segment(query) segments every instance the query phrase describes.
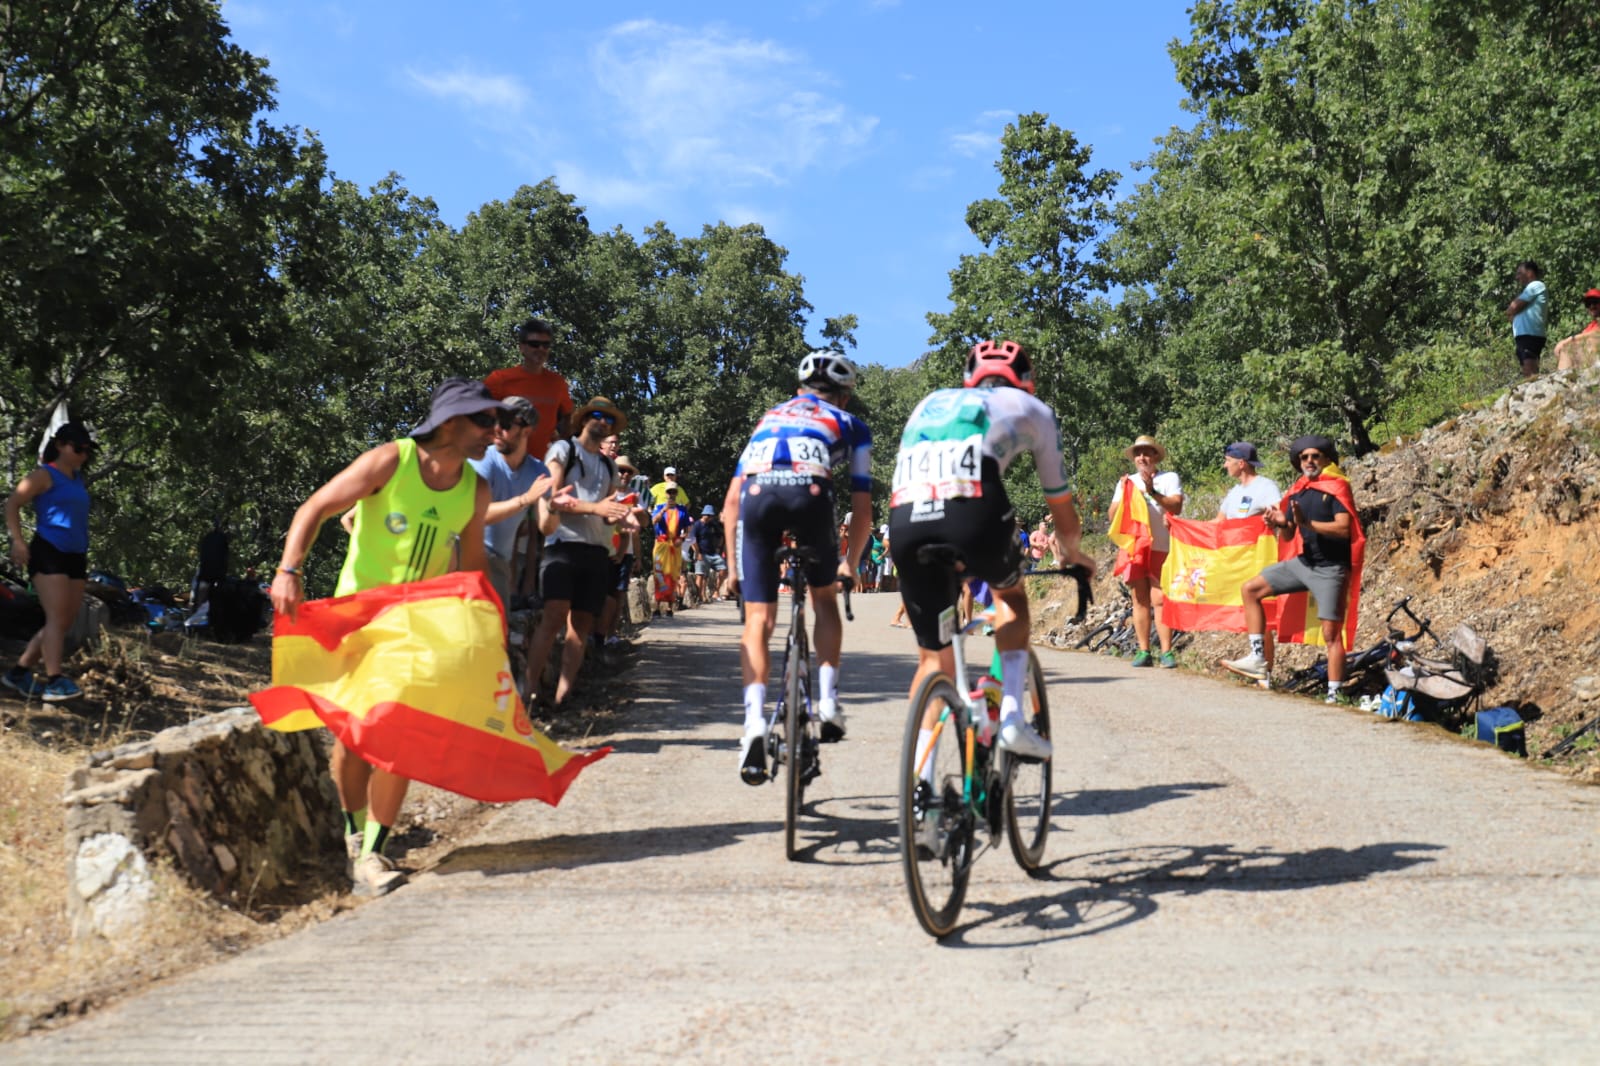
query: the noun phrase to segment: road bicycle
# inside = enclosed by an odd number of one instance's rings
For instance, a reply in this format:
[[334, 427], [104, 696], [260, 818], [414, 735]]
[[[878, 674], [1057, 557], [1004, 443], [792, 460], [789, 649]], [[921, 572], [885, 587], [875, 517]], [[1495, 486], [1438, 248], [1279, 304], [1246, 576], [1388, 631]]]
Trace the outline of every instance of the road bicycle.
[[[820, 745], [842, 739], [843, 733], [831, 723], [819, 723], [813, 703], [811, 649], [806, 620], [807, 590], [806, 567], [815, 563], [816, 555], [808, 548], [782, 547], [775, 554], [780, 573], [787, 573], [791, 597], [790, 622], [781, 669], [782, 684], [772, 713], [767, 722], [767, 779], [784, 778], [786, 795], [785, 852], [790, 861], [798, 858], [797, 832], [806, 786], [821, 774]], [[850, 597], [854, 582], [847, 578], [839, 580], [844, 589], [843, 606], [844, 616], [853, 622]]]
[[[1386, 670], [1400, 665], [1402, 657], [1413, 652], [1424, 637], [1430, 638], [1435, 648], [1442, 644], [1431, 628], [1431, 619], [1419, 618], [1409, 606], [1413, 597], [1406, 596], [1395, 603], [1385, 619], [1386, 637], [1363, 649], [1347, 653], [1342, 691], [1358, 695], [1368, 690], [1381, 691]], [[1325, 655], [1315, 663], [1290, 674], [1279, 687], [1283, 690], [1305, 694], [1320, 695], [1326, 691], [1328, 665]], [[1410, 620], [1416, 630], [1408, 635], [1396, 621], [1396, 616], [1403, 613]]]
[[[952, 606], [940, 614], [941, 633], [952, 640], [956, 677], [937, 672], [922, 681], [912, 699], [903, 740], [899, 776], [899, 824], [902, 860], [909, 896], [919, 924], [932, 936], [942, 938], [954, 929], [979, 846], [977, 828], [984, 825], [991, 848], [1004, 836], [1018, 865], [1031, 874], [1040, 867], [1050, 826], [1052, 762], [1017, 758], [997, 749], [998, 703], [970, 685], [964, 655], [964, 637], [985, 624], [980, 617], [961, 627], [956, 620], [960, 554], [953, 545], [935, 544], [918, 549], [918, 561], [947, 570]], [[1023, 685], [1023, 713], [1027, 723], [1043, 737], [1052, 735], [1047, 694], [1038, 657], [1030, 650], [1028, 672]], [[1080, 567], [1033, 573], [1068, 575], [1078, 578], [1080, 619], [1089, 601], [1088, 573]]]

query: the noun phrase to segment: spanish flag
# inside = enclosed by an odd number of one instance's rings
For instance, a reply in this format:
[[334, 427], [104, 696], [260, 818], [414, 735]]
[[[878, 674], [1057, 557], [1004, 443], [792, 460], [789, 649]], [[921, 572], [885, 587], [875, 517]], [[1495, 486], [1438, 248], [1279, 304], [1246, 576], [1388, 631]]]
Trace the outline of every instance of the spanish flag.
[[[1199, 521], [1168, 516], [1171, 547], [1160, 578], [1163, 595], [1162, 619], [1167, 625], [1184, 631], [1247, 631], [1242, 601], [1242, 584], [1279, 560], [1278, 539], [1268, 530], [1262, 517], [1258, 515], [1221, 521]], [[1268, 625], [1272, 625], [1276, 611], [1276, 598], [1264, 602]]]
[[1124, 479], [1121, 493], [1111, 513], [1108, 537], [1119, 549], [1112, 573], [1126, 581], [1131, 570], [1131, 564], [1137, 561], [1148, 564], [1152, 543], [1150, 528], [1149, 506], [1143, 491], [1132, 477]]
[[267, 727], [285, 732], [327, 726], [344, 745], [373, 766], [484, 802], [538, 799], [555, 806], [583, 767], [607, 755], [610, 747], [579, 755], [563, 749], [534, 728], [515, 689], [505, 648], [506, 627], [497, 597], [482, 572], [470, 571], [304, 603], [293, 623], [281, 615], [274, 622], [273, 687], [248, 697]]
[[[1349, 513], [1352, 521], [1350, 542], [1351, 570], [1347, 584], [1344, 617], [1344, 642], [1346, 649], [1355, 647], [1358, 602], [1363, 570], [1365, 538], [1348, 479], [1335, 464], [1329, 464], [1315, 480], [1303, 476], [1285, 493], [1284, 500], [1308, 489], [1323, 492], [1337, 499]], [[1313, 598], [1306, 592], [1278, 596], [1280, 601], [1277, 637], [1280, 642], [1323, 645], [1321, 628]], [[1280, 559], [1297, 557], [1303, 549], [1298, 529], [1295, 536], [1280, 545]]]

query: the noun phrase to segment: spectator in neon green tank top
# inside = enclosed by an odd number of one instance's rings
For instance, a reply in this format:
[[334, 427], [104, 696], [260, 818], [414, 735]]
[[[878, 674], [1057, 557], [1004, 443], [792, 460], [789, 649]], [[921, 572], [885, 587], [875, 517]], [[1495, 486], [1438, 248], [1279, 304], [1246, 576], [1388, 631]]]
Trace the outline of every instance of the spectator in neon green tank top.
[[[339, 591], [343, 592], [438, 576], [452, 569], [452, 555], [459, 550], [458, 570], [485, 570], [484, 527], [491, 496], [489, 485], [467, 466], [467, 459], [481, 459], [495, 438], [496, 412], [507, 405], [493, 398], [481, 383], [451, 377], [434, 389], [429, 416], [405, 438], [371, 448], [313, 493], [294, 515], [270, 592], [274, 608], [293, 620], [304, 597], [301, 567], [323, 523], [350, 508], [357, 512]], [[359, 895], [383, 895], [405, 880], [383, 851], [407, 792], [407, 779], [373, 767], [336, 741], [331, 770], [344, 812], [346, 841], [354, 892]], [[421, 527], [423, 508], [439, 512], [440, 522], [431, 552], [417, 553], [410, 527]], [[366, 508], [380, 505], [388, 514], [364, 521]], [[383, 536], [376, 530], [398, 514], [403, 518]]]

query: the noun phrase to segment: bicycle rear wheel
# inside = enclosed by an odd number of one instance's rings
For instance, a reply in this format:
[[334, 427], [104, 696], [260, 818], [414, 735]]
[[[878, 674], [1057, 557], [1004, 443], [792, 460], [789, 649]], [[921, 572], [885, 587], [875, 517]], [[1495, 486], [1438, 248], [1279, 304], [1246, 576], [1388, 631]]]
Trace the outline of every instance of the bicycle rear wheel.
[[804, 789], [811, 762], [815, 757], [815, 744], [809, 733], [809, 704], [810, 688], [808, 651], [803, 629], [792, 629], [786, 651], [785, 668], [785, 732], [787, 747], [785, 777], [786, 795], [785, 842], [786, 855], [791, 861], [798, 856], [797, 829], [803, 803]]
[[[964, 762], [963, 699], [947, 676], [935, 673], [924, 680], [913, 697], [903, 739], [899, 791], [900, 846], [907, 888], [918, 923], [932, 936], [942, 937], [953, 931], [965, 895], [973, 854], [974, 816], [963, 798]], [[931, 711], [936, 721], [925, 752], [918, 751], [924, 716]]]
[[[1033, 873], [1040, 867], [1050, 826], [1052, 799], [1052, 759], [1042, 762], [1024, 762], [1012, 759], [1005, 806], [1006, 832], [1014, 858], [1023, 870]], [[1023, 712], [1029, 724], [1043, 737], [1051, 737], [1047, 693], [1041, 667], [1036, 655], [1030, 649], [1028, 673], [1024, 685]]]

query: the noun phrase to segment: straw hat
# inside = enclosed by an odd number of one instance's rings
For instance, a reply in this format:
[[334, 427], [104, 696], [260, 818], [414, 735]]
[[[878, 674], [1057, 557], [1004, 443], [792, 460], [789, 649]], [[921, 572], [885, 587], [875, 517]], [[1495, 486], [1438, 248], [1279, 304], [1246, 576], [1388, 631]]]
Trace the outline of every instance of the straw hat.
[[596, 396], [577, 409], [572, 417], [572, 424], [575, 430], [580, 431], [583, 424], [589, 417], [591, 413], [598, 412], [611, 416], [614, 420], [611, 432], [620, 435], [626, 428], [628, 420], [621, 410], [609, 399], [603, 396]]
[[620, 455], [613, 461], [618, 469], [629, 474], [638, 474], [637, 468], [632, 464], [630, 459], [624, 455]]
[[1130, 459], [1134, 458], [1135, 452], [1141, 448], [1150, 448], [1156, 452], [1156, 459], [1158, 463], [1165, 459], [1166, 451], [1153, 437], [1146, 435], [1140, 435], [1124, 452], [1125, 457]]

